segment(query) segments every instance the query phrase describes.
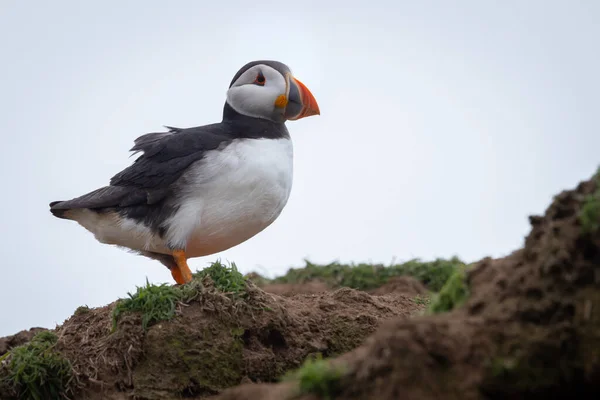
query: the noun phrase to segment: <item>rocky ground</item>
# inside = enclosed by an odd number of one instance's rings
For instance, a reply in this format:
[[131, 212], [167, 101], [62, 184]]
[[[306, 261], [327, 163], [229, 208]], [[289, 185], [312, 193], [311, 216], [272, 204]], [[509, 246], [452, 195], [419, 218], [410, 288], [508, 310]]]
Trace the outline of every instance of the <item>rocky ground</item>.
[[287, 275], [271, 281], [254, 274], [245, 278], [234, 268], [216, 264], [196, 274], [193, 283], [182, 286], [145, 286], [129, 297], [97, 309], [80, 308], [55, 330], [22, 332], [13, 337], [0, 339], [0, 398], [147, 399], [212, 398], [226, 400], [259, 399], [475, 399], [600, 398], [600, 174], [555, 197], [543, 216], [530, 216], [531, 228], [523, 247], [502, 259], [484, 259], [468, 266], [455, 259], [425, 263], [413, 261], [395, 266], [327, 264], [290, 270]]

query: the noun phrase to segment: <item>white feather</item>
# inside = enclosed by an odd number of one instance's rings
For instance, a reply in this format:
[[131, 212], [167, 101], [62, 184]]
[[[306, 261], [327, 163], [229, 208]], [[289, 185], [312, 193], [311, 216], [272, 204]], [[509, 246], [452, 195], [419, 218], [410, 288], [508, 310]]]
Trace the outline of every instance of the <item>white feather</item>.
[[82, 226], [93, 234], [98, 241], [102, 243], [116, 245], [136, 250], [147, 250], [161, 248], [165, 251], [168, 251], [163, 240], [144, 225], [139, 223], [134, 220], [120, 217], [116, 212], [100, 213], [87, 209], [74, 209], [67, 211], [67, 217], [78, 222]]
[[100, 214], [87, 210], [73, 210], [69, 216], [93, 233], [99, 242], [126, 247], [135, 250], [143, 250], [169, 254], [169, 246], [186, 250], [187, 257], [197, 257], [216, 253], [228, 249], [249, 239], [268, 227], [281, 213], [287, 202], [291, 191], [293, 178], [293, 147], [291, 139], [236, 139], [224, 148], [208, 152], [203, 160], [194, 163], [181, 179], [187, 184], [179, 195], [180, 208], [166, 223], [167, 228], [164, 240], [143, 225], [132, 220], [120, 218], [116, 213]]
[[293, 147], [290, 139], [238, 139], [222, 150], [209, 153], [205, 160], [201, 161], [187, 173], [190, 184], [179, 211], [171, 219], [167, 233], [168, 241], [178, 246], [186, 246], [187, 257], [198, 257], [222, 251], [241, 243], [257, 234], [268, 226], [279, 216], [287, 202], [291, 191], [293, 178]]

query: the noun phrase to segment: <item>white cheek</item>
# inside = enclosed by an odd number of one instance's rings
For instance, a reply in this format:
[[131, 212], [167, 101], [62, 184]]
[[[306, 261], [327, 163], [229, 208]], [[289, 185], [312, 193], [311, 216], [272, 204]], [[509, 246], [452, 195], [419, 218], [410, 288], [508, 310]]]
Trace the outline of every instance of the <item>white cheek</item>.
[[[275, 111], [275, 102], [280, 95], [286, 94], [286, 83], [285, 79], [280, 73], [273, 69], [268, 67], [262, 67], [266, 82], [265, 87], [250, 83], [242, 84], [238, 86], [234, 86], [227, 91], [227, 101], [232, 108], [239, 113], [250, 117], [271, 119]], [[256, 73], [256, 71], [249, 71], [248, 76], [244, 76], [239, 79], [249, 82]]]
[[227, 100], [231, 107], [241, 114], [253, 117], [264, 118], [271, 116], [274, 110], [274, 104], [276, 99], [279, 95], [278, 91], [271, 87], [263, 87], [256, 85], [246, 85], [230, 89], [227, 94]]

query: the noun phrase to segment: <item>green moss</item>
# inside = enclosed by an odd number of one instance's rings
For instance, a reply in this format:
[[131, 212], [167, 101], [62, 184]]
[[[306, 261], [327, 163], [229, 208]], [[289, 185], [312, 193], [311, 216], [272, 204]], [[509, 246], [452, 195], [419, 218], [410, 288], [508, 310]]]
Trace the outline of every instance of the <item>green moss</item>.
[[428, 313], [435, 314], [446, 312], [451, 310], [463, 304], [469, 296], [469, 289], [466, 280], [466, 273], [464, 268], [456, 270], [441, 289], [440, 292], [434, 295], [428, 308]]
[[[210, 326], [206, 326], [198, 330], [188, 331], [184, 329], [150, 330], [146, 339], [145, 357], [136, 368], [133, 375], [135, 391], [135, 395], [141, 398], [165, 398], [156, 397], [157, 393], [169, 393], [171, 397], [191, 397], [214, 393], [238, 384], [242, 378], [244, 365], [243, 356], [243, 343], [241, 337], [243, 330], [228, 326], [224, 321], [215, 321]], [[229, 331], [231, 335], [222, 334]]]
[[321, 280], [333, 288], [342, 287], [348, 287], [360, 290], [368, 290], [376, 288], [387, 282], [391, 277], [405, 275], [411, 276], [421, 281], [432, 291], [438, 291], [457, 268], [464, 266], [464, 262], [455, 257], [450, 259], [439, 259], [429, 262], [423, 262], [417, 259], [400, 264], [385, 266], [381, 264], [369, 264], [365, 263], [355, 264], [341, 264], [336, 262], [325, 265], [318, 265], [306, 261], [305, 267], [301, 268], [291, 269], [283, 276], [273, 279], [273, 283], [303, 283], [315, 280]]
[[595, 192], [585, 198], [579, 215], [579, 219], [582, 227], [583, 234], [589, 234], [597, 232], [600, 228], [600, 167], [594, 177], [596, 184]]
[[58, 339], [54, 332], [45, 331], [37, 334], [28, 344], [11, 349], [8, 364], [6, 381], [13, 389], [19, 399], [32, 399], [36, 400], [66, 398], [71, 391], [70, 386], [72, 379], [72, 369], [69, 361], [53, 350]]
[[113, 329], [115, 329], [120, 318], [125, 312], [140, 312], [142, 316], [142, 323], [144, 330], [156, 322], [170, 319], [175, 315], [177, 302], [187, 303], [200, 295], [203, 289], [203, 280], [209, 276], [219, 290], [234, 297], [240, 297], [245, 294], [246, 286], [246, 280], [233, 263], [228, 267], [217, 261], [205, 269], [192, 274], [194, 279], [189, 283], [179, 286], [173, 286], [166, 284], [154, 285], [146, 281], [146, 286], [138, 287], [135, 293], [128, 293], [128, 298], [120, 299], [113, 310]]
[[241, 327], [237, 327], [232, 329], [231, 330], [231, 335], [235, 338], [241, 338], [244, 334], [245, 333], [245, 329]]
[[[212, 331], [204, 329], [202, 341], [207, 344], [195, 350], [194, 345], [198, 344], [188, 340], [181, 341], [177, 340], [169, 342], [170, 347], [177, 352], [176, 362], [182, 362], [181, 369], [184, 373], [176, 375], [180, 387], [189, 387], [193, 385], [199, 388], [192, 391], [211, 390], [218, 390], [233, 386], [240, 381], [242, 372], [243, 344], [239, 337], [233, 337], [229, 340], [219, 340]], [[212, 347], [209, 343], [216, 343], [220, 344]]]
[[328, 361], [322, 359], [319, 354], [315, 359], [307, 359], [299, 369], [284, 376], [283, 380], [294, 380], [298, 382], [299, 390], [301, 395], [308, 394], [314, 394], [325, 400], [332, 400], [338, 395], [341, 389], [341, 378], [345, 375], [346, 369], [339, 365], [335, 365]]

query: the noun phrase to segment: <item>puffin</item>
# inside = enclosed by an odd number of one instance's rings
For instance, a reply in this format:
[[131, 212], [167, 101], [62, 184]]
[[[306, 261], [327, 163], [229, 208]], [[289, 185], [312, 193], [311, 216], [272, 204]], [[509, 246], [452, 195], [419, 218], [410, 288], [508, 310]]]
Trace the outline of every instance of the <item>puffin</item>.
[[293, 177], [293, 144], [285, 123], [320, 114], [319, 106], [310, 90], [293, 75], [289, 67], [282, 62], [269, 60], [247, 62], [234, 76], [226, 93], [221, 122], [189, 128], [165, 127], [165, 131], [145, 134], [134, 140], [133, 155], [141, 153], [130, 165], [112, 177], [107, 185], [70, 200], [50, 202], [50, 211], [55, 217], [74, 221], [93, 234], [98, 242], [119, 247], [160, 262], [168, 268], [176, 284], [184, 284], [193, 280], [187, 259], [214, 254], [238, 245], [257, 235], [276, 220], [286, 205], [291, 192]]

